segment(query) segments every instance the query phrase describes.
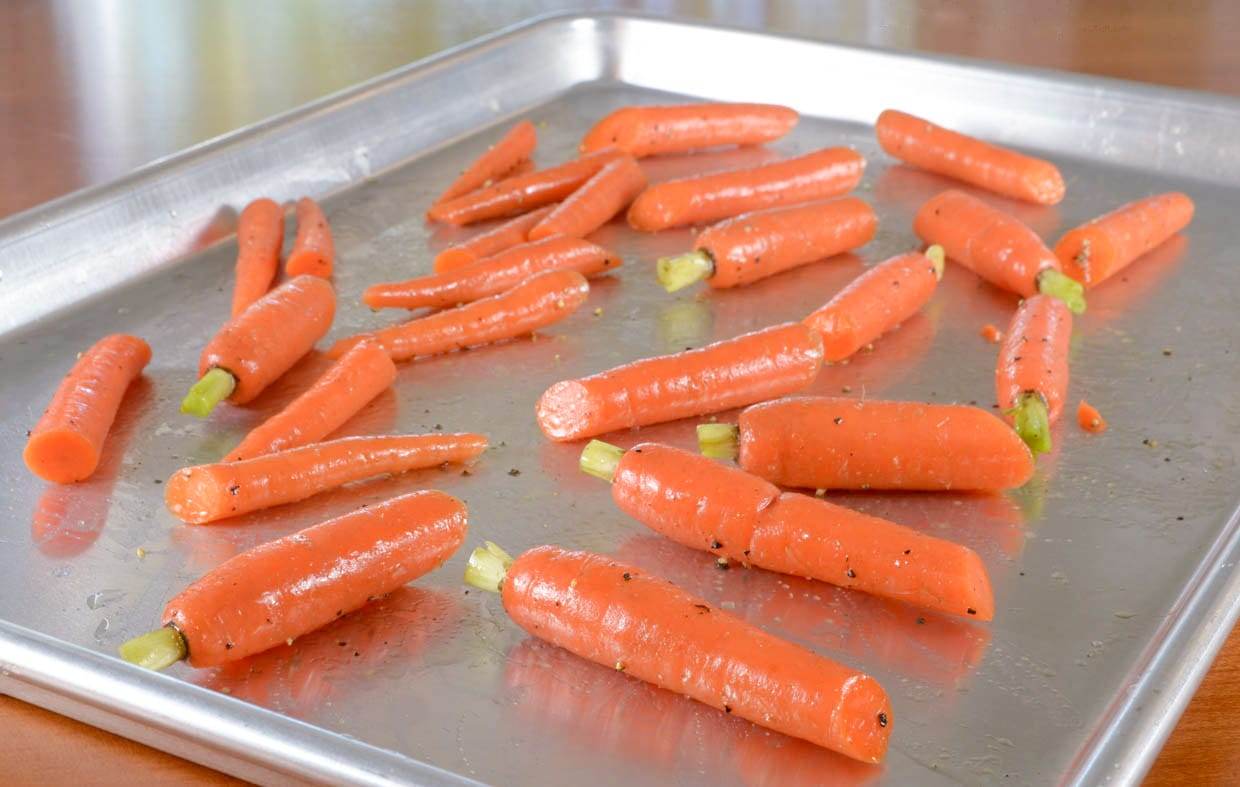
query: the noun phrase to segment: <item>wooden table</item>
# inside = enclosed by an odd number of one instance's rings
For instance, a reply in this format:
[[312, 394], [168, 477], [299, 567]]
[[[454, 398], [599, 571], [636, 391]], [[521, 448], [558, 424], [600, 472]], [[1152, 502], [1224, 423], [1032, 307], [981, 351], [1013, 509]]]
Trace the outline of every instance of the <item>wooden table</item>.
[[[300, 6], [296, 0], [263, 3], [261, 24], [241, 24], [255, 8], [247, 0], [159, 4], [81, 4], [72, 11], [33, 0], [9, 0], [0, 9], [0, 115], [0, 217], [89, 184], [109, 180], [138, 165], [538, 12], [590, 4], [532, 0], [502, 5], [481, 0], [443, 0], [404, 5], [376, 0], [354, 0], [327, 6]], [[755, 3], [739, 18], [711, 12], [709, 4], [685, 1], [675, 10], [679, 15], [769, 27], [774, 31], [985, 58], [1221, 92], [1240, 93], [1240, 3], [1198, 0], [1054, 0], [998, 3], [985, 0], [866, 4], [859, 1], [828, 5], [817, 2]], [[127, 784], [137, 780], [163, 785], [235, 783], [228, 777], [9, 698], [0, 696], [0, 771], [6, 784]], [[1146, 781], [1153, 785], [1235, 783], [1240, 757], [1240, 629], [1232, 634]], [[168, 73], [190, 74], [170, 93], [159, 93], [157, 86]], [[158, 58], [134, 56], [150, 47], [159, 47]]]

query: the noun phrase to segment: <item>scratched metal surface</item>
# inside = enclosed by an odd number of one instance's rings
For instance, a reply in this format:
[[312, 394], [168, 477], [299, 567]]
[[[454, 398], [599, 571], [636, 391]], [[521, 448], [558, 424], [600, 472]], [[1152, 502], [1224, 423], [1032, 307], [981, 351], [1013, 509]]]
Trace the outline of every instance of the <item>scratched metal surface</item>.
[[[1240, 119], [1236, 102], [1137, 86], [629, 18], [545, 21], [439, 58], [0, 225], [0, 444], [0, 689], [247, 777], [270, 782], [292, 775], [324, 781], [531, 784], [748, 784], [1128, 781], [1140, 776], [1235, 616], [1237, 326], [1230, 308], [1240, 277], [1231, 252], [1240, 155], [1230, 131]], [[1094, 293], [1074, 335], [1071, 402], [1087, 396], [1112, 423], [1105, 436], [1084, 436], [1067, 417], [1032, 483], [1010, 496], [835, 494], [834, 499], [973, 546], [988, 563], [998, 601], [994, 626], [968, 625], [818, 584], [754, 571], [716, 571], [710, 558], [665, 542], [615, 511], [605, 486], [576, 472], [577, 445], [548, 445], [533, 422], [533, 402], [549, 383], [645, 356], [693, 347], [806, 314], [871, 263], [912, 247], [911, 214], [947, 181], [893, 164], [878, 151], [867, 121], [891, 104], [1051, 156], [1068, 175], [1068, 199], [1049, 209], [991, 199], [1049, 237], [1119, 202], [1166, 189], [1186, 189], [1199, 204], [1193, 228]], [[563, 160], [592, 120], [620, 105], [671, 100], [664, 90], [692, 97], [789, 102], [807, 115], [792, 135], [767, 148], [648, 161], [651, 178], [754, 163], [830, 145], [854, 145], [871, 161], [860, 191], [880, 213], [879, 237], [857, 255], [821, 262], [738, 291], [665, 294], [653, 282], [652, 259], [690, 245], [690, 231], [641, 236], [616, 223], [595, 236], [625, 257], [623, 271], [595, 283], [587, 308], [534, 338], [402, 366], [397, 384], [345, 427], [342, 434], [481, 429], [495, 444], [468, 476], [453, 468], [375, 481], [211, 528], [181, 525], [163, 508], [161, 481], [181, 465], [214, 460], [324, 367], [320, 357], [307, 359], [249, 408], [224, 407], [206, 423], [176, 413], [202, 343], [228, 312], [235, 212], [252, 196], [322, 195], [337, 240], [340, 311], [330, 339], [400, 318], [363, 309], [356, 298], [366, 284], [428, 271], [432, 254], [459, 234], [425, 225], [421, 214], [436, 190], [518, 117], [538, 124], [540, 163]], [[531, 641], [506, 619], [497, 598], [465, 590], [459, 580], [467, 550], [405, 591], [294, 644], [228, 669], [149, 675], [110, 658], [118, 642], [157, 624], [164, 601], [185, 584], [238, 551], [360, 505], [423, 486], [443, 489], [470, 504], [472, 542], [489, 537], [514, 551], [549, 542], [607, 552], [665, 576], [764, 627], [878, 676], [893, 696], [896, 721], [887, 765], [874, 769], [763, 731]], [[849, 364], [825, 369], [811, 392], [992, 404], [993, 347], [977, 336], [982, 324], [1006, 325], [1016, 301], [950, 265], [939, 293], [925, 311]], [[25, 434], [79, 349], [115, 330], [145, 336], [155, 350], [144, 380], [128, 394], [96, 478], [72, 488], [49, 487], [27, 474], [19, 457]], [[692, 422], [612, 436], [624, 446], [645, 439], [692, 445]], [[726, 62], [671, 63], [668, 43], [730, 53]], [[866, 72], [864, 90], [783, 75]]]

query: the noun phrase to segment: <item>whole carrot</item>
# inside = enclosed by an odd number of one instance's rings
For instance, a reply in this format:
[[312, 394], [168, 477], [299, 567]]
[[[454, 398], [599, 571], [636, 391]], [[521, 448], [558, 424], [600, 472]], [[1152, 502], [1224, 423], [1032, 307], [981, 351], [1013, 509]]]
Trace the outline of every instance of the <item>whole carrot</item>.
[[879, 143], [888, 154], [921, 168], [971, 184], [1010, 198], [1046, 205], [1053, 205], [1062, 201], [1065, 193], [1064, 181], [1057, 167], [1047, 161], [1024, 155], [936, 125], [924, 119], [894, 110], [885, 110], [879, 117], [875, 127]]
[[330, 278], [333, 272], [334, 258], [334, 244], [330, 227], [319, 205], [309, 197], [302, 197], [296, 204], [297, 232], [293, 247], [285, 264], [285, 271], [288, 276], [312, 275], [322, 278]]
[[278, 204], [267, 198], [259, 198], [248, 204], [239, 215], [237, 232], [238, 254], [235, 266], [235, 280], [231, 311], [232, 316], [236, 316], [268, 292], [278, 270], [284, 232], [284, 211]]
[[729, 103], [702, 103], [684, 105], [623, 107], [604, 117], [585, 135], [580, 147], [582, 153], [589, 153], [609, 148], [619, 149], [638, 158], [729, 145], [757, 145], [782, 137], [795, 126], [799, 118], [796, 111], [784, 106], [761, 104]]
[[529, 232], [529, 239], [533, 241], [558, 235], [584, 237], [605, 224], [629, 205], [646, 186], [646, 178], [635, 158], [624, 156], [606, 165], [575, 191]]
[[1058, 420], [1063, 408], [1069, 381], [1068, 353], [1072, 324], [1072, 314], [1060, 300], [1044, 296], [1034, 296], [1023, 301], [1013, 317], [1000, 349], [995, 376], [997, 397], [1000, 408], [1013, 423], [1017, 432], [1035, 454], [1051, 450], [1050, 427]]
[[526, 119], [511, 128], [500, 140], [477, 159], [447, 188], [434, 203], [439, 204], [459, 197], [491, 184], [513, 170], [518, 164], [532, 155], [537, 144], [537, 134], [534, 125]]
[[835, 147], [825, 149], [799, 157], [746, 169], [734, 170], [668, 181], [651, 186], [639, 195], [628, 211], [628, 222], [635, 229], [651, 232], [685, 225], [706, 223], [753, 211], [836, 197], [847, 193], [857, 186], [864, 172], [866, 160], [850, 148]]
[[346, 438], [303, 446], [242, 461], [188, 467], [175, 471], [164, 486], [166, 507], [179, 519], [190, 524], [203, 524], [301, 500], [348, 483], [376, 476], [438, 466], [447, 462], [462, 462], [478, 456], [487, 447], [487, 438], [477, 434], [436, 434]]
[[445, 273], [470, 264], [526, 242], [529, 231], [554, 210], [554, 205], [548, 205], [502, 223], [498, 226], [442, 251], [434, 258], [433, 269], [435, 273]]
[[1062, 264], [1065, 273], [1088, 287], [1095, 286], [1164, 242], [1187, 226], [1192, 220], [1195, 208], [1191, 199], [1182, 193], [1170, 192], [1127, 203], [1066, 233], [1055, 246], [1055, 253]]
[[801, 390], [814, 381], [822, 362], [821, 338], [812, 330], [798, 323], [786, 323], [681, 353], [644, 359], [584, 378], [558, 382], [545, 391], [536, 405], [537, 420], [546, 437], [556, 441], [570, 441], [622, 429], [653, 424], [730, 409]]
[[704, 279], [712, 288], [727, 288], [749, 284], [792, 268], [842, 253], [868, 243], [876, 233], [877, 219], [871, 207], [859, 198], [846, 198], [770, 209], [742, 215], [716, 224], [699, 234], [691, 253], [659, 259], [656, 272], [660, 282], [670, 293]]
[[187, 657], [192, 667], [210, 667], [245, 658], [309, 633], [437, 568], [461, 546], [467, 531], [467, 511], [463, 503], [441, 492], [428, 490], [411, 493], [322, 523], [246, 551], [216, 567], [169, 601], [163, 612], [163, 628], [129, 640], [119, 648], [125, 660], [156, 671]]

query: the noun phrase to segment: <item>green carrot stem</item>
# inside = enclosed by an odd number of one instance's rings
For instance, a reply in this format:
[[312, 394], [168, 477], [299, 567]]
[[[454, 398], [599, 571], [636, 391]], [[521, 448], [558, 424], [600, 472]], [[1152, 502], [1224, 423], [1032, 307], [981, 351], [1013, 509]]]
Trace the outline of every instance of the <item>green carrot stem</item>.
[[161, 670], [185, 658], [188, 651], [187, 644], [182, 634], [172, 626], [167, 626], [128, 640], [119, 646], [119, 654], [126, 661], [151, 670]]
[[504, 550], [492, 542], [484, 540], [484, 545], [475, 549], [469, 557], [463, 580], [471, 586], [491, 592], [500, 592], [502, 583], [507, 571], [513, 562], [513, 558]]
[[208, 417], [220, 401], [231, 395], [236, 386], [236, 378], [226, 370], [216, 367], [206, 372], [191, 388], [181, 404], [181, 412], [201, 418]]
[[927, 248], [924, 254], [931, 261], [934, 271], [937, 280], [941, 280], [945, 270], [946, 255], [944, 249], [941, 245], [935, 244]]
[[580, 457], [579, 466], [582, 471], [606, 481], [612, 482], [620, 461], [624, 454], [624, 450], [618, 447], [599, 440], [591, 440], [584, 448]]
[[659, 259], [656, 268], [656, 274], [659, 282], [669, 292], [674, 292], [710, 277], [714, 271], [714, 264], [709, 254], [700, 249], [683, 254]]
[[1086, 309], [1086, 303], [1083, 285], [1060, 271], [1048, 268], [1041, 271], [1038, 275], [1036, 281], [1039, 292], [1059, 299], [1065, 303], [1073, 314], [1083, 314]]
[[1045, 399], [1040, 393], [1030, 391], [1021, 395], [1016, 406], [1007, 412], [1014, 418], [1014, 429], [1035, 455], [1048, 452], [1052, 449], [1048, 411]]
[[696, 430], [700, 453], [708, 458], [732, 460], [738, 456], [738, 443], [739, 429], [737, 425], [721, 423], [706, 423], [697, 425]]

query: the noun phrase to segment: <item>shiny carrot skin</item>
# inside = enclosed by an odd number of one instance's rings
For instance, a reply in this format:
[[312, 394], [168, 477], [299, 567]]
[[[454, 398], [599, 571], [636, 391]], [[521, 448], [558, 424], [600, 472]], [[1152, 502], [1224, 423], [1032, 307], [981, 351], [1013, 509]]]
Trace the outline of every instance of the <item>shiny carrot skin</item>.
[[842, 196], [856, 187], [865, 171], [865, 158], [849, 148], [836, 147], [824, 149], [802, 156], [746, 169], [734, 170], [668, 181], [653, 185], [640, 194], [628, 211], [628, 222], [634, 229], [650, 232], [687, 225], [707, 223], [753, 211]]
[[438, 466], [446, 462], [463, 462], [478, 456], [487, 447], [487, 438], [477, 434], [436, 434], [345, 438], [303, 446], [238, 462], [220, 463], [183, 468], [174, 472], [165, 485], [165, 501], [169, 510], [182, 521], [192, 524], [204, 524], [304, 499], [351, 482], [382, 475]]
[[399, 361], [421, 356], [437, 355], [474, 346], [489, 344], [525, 335], [566, 318], [585, 302], [589, 292], [588, 281], [574, 270], [552, 270], [534, 276], [506, 291], [453, 309], [443, 311], [370, 333], [342, 339], [328, 350], [329, 357], [338, 357], [355, 344], [369, 339], [379, 343], [393, 360]]
[[1023, 301], [1013, 317], [1000, 349], [996, 370], [996, 392], [1000, 410], [1006, 412], [1016, 407], [1022, 395], [1028, 393], [1040, 395], [1045, 402], [1050, 425], [1055, 424], [1062, 412], [1069, 383], [1068, 351], [1072, 325], [1072, 315], [1062, 303], [1046, 296], [1034, 296]]
[[554, 210], [554, 205], [548, 205], [502, 223], [498, 226], [442, 251], [434, 258], [433, 269], [435, 273], [445, 273], [465, 266], [527, 242], [528, 232]]
[[646, 177], [636, 159], [626, 155], [606, 165], [567, 198], [548, 216], [529, 231], [529, 240], [533, 241], [558, 235], [573, 237], [584, 237], [604, 225], [628, 206], [647, 185]]
[[537, 144], [537, 134], [534, 126], [529, 120], [523, 120], [511, 128], [501, 139], [478, 158], [441, 194], [434, 204], [443, 203], [490, 185], [510, 172], [520, 163], [532, 155]]
[[1062, 237], [1054, 249], [1065, 273], [1088, 287], [1097, 285], [1187, 227], [1193, 218], [1195, 207], [1191, 199], [1182, 193], [1170, 192], [1131, 202], [1071, 230]]
[[799, 323], [786, 323], [681, 353], [644, 359], [581, 379], [560, 381], [544, 391], [536, 406], [537, 420], [546, 437], [556, 441], [571, 441], [618, 430], [707, 414], [758, 402], [801, 390], [813, 382], [822, 364], [821, 338], [814, 331]]
[[395, 366], [384, 350], [376, 344], [361, 343], [347, 352], [309, 388], [280, 411], [251, 431], [222, 461], [234, 462], [318, 442], [336, 430], [381, 392], [391, 386], [396, 376]]
[[334, 241], [328, 222], [319, 205], [309, 197], [302, 197], [296, 204], [297, 231], [292, 249], [285, 264], [285, 271], [287, 276], [313, 275], [321, 278], [331, 278], [334, 266]]
[[372, 285], [365, 290], [362, 297], [363, 302], [372, 308], [399, 308], [412, 309], [422, 307], [444, 308], [471, 302], [506, 291], [537, 274], [553, 270], [574, 270], [587, 277], [612, 271], [621, 265], [621, 258], [592, 243], [575, 237], [557, 236], [512, 247], [493, 256], [449, 272], [397, 282]]
[[115, 333], [101, 339], [81, 355], [62, 381], [48, 406], [29, 435], [23, 454], [24, 461], [30, 471], [44, 480], [64, 484], [80, 481], [89, 477], [98, 467], [104, 444], [127, 389], [149, 362], [152, 353], [146, 342], [138, 337]]
[[248, 204], [239, 215], [237, 232], [238, 254], [235, 266], [235, 279], [231, 312], [234, 317], [268, 292], [278, 270], [284, 233], [284, 210], [269, 198], [259, 198]]
[[1029, 156], [941, 127], [921, 118], [894, 110], [886, 110], [879, 116], [875, 129], [880, 146], [889, 154], [920, 168], [956, 179], [1013, 199], [1045, 205], [1053, 205], [1062, 201], [1066, 190], [1062, 176], [1056, 166], [1047, 161]]
[[755, 145], [771, 141], [787, 134], [800, 119], [796, 111], [784, 106], [763, 104], [727, 103], [701, 103], [695, 104], [660, 106], [631, 106], [616, 110], [599, 121], [585, 136], [580, 147], [583, 154], [614, 147], [638, 158], [730, 145]]

